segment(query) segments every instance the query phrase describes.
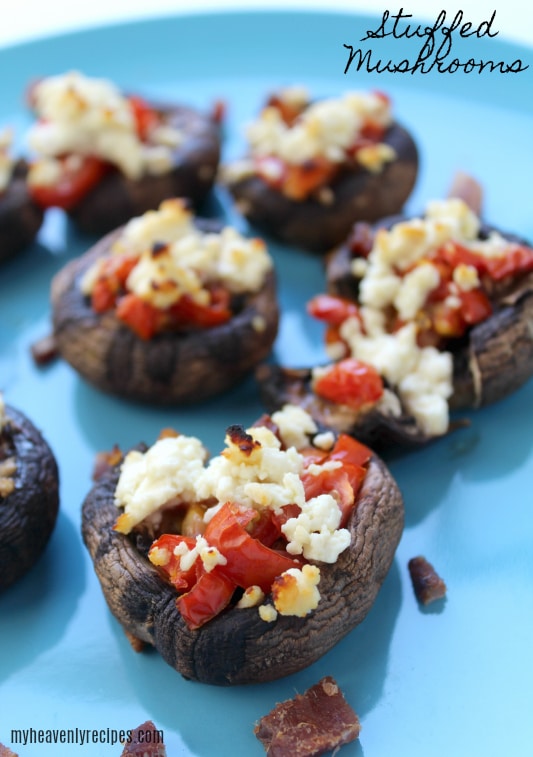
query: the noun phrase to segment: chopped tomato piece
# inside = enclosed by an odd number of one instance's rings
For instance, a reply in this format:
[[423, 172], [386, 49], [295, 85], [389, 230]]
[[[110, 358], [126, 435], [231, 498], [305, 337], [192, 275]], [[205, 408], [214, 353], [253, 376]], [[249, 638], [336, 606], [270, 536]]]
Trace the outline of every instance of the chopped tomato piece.
[[57, 183], [52, 185], [45, 184], [41, 185], [29, 184], [29, 191], [34, 201], [43, 208], [57, 207], [67, 210], [73, 209], [103, 178], [110, 169], [110, 164], [94, 156], [72, 156], [66, 156], [62, 161], [62, 174]]
[[370, 460], [372, 453], [370, 449], [365, 445], [347, 434], [341, 433], [328, 457], [329, 460], [340, 460], [356, 466], [363, 466]]
[[324, 374], [317, 378], [314, 384], [314, 392], [327, 400], [346, 405], [357, 410], [380, 399], [383, 393], [383, 382], [375, 367], [353, 358], [346, 358], [332, 365]]
[[307, 312], [316, 319], [323, 321], [332, 326], [340, 326], [348, 317], [356, 317], [361, 321], [360, 311], [358, 305], [351, 300], [338, 296], [327, 294], [319, 294], [311, 299], [307, 304]]
[[462, 291], [459, 296], [461, 301], [461, 305], [460, 312], [466, 324], [473, 325], [478, 323], [488, 318], [492, 313], [492, 306], [487, 296], [483, 290], [479, 289], [474, 289], [467, 291]]
[[95, 283], [91, 296], [91, 304], [96, 313], [100, 313], [113, 308], [116, 304], [117, 298], [125, 289], [126, 281], [131, 271], [136, 264], [137, 258], [131, 256], [122, 255], [118, 256], [112, 256], [104, 262], [100, 275]]
[[119, 299], [117, 303], [116, 312], [116, 317], [127, 325], [142, 339], [148, 340], [154, 336], [159, 329], [159, 325], [164, 317], [164, 313], [134, 294], [129, 293]]
[[230, 602], [236, 587], [235, 583], [228, 577], [220, 572], [216, 568], [211, 571], [203, 573], [190, 591], [178, 597], [176, 604], [188, 627], [192, 630], [198, 628], [219, 614]]
[[291, 199], [298, 201], [305, 199], [316, 190], [328, 184], [333, 178], [338, 171], [338, 166], [325, 158], [320, 157], [316, 157], [300, 165], [288, 164], [286, 167], [282, 190], [285, 195]]
[[174, 554], [174, 549], [184, 542], [189, 550], [195, 548], [196, 539], [192, 537], [187, 537], [182, 535], [164, 534], [152, 544], [148, 555], [155, 565], [159, 564], [156, 557], [158, 550], [166, 550], [169, 554], [169, 558], [167, 563], [159, 566], [167, 575], [170, 581], [178, 591], [185, 591], [191, 589], [197, 578], [197, 559], [188, 570], [182, 570], [181, 565], [181, 557]]
[[246, 588], [253, 585], [259, 585], [265, 593], [270, 591], [273, 580], [287, 569], [296, 567], [297, 563], [289, 556], [271, 549], [252, 537], [246, 530], [244, 521], [247, 517], [249, 523], [255, 515], [255, 510], [244, 510], [227, 502], [213, 517], [206, 528], [205, 537], [208, 543], [218, 549], [227, 560], [227, 564], [216, 568], [229, 577], [239, 586]]
[[275, 108], [278, 110], [284, 122], [290, 127], [307, 106], [305, 103], [301, 105], [293, 101], [289, 101], [277, 95], [272, 95], [267, 102], [267, 106]]
[[206, 305], [199, 304], [188, 295], [184, 295], [169, 309], [170, 315], [174, 323], [186, 326], [195, 326], [201, 328], [208, 328], [217, 326], [227, 322], [233, 316], [230, 307], [230, 294], [228, 290], [220, 286], [211, 288], [211, 302]]
[[145, 142], [148, 138], [150, 131], [161, 123], [161, 118], [155, 109], [148, 104], [144, 99], [138, 96], [128, 96], [128, 101], [132, 110], [135, 121], [136, 130], [140, 140]]
[[486, 272], [495, 280], [500, 280], [509, 275], [517, 275], [526, 273], [533, 270], [533, 249], [524, 245], [511, 245], [509, 250], [505, 256], [501, 258], [490, 258], [486, 259]]

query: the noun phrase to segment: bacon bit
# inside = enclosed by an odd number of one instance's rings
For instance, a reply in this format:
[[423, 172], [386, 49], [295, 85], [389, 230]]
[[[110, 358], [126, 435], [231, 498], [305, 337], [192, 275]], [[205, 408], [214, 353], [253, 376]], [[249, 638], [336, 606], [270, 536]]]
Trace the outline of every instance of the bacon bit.
[[251, 455], [254, 450], [260, 448], [261, 446], [259, 442], [254, 440], [252, 436], [246, 433], [242, 425], [234, 425], [228, 426], [226, 433], [229, 437], [232, 443], [239, 448], [242, 453], [248, 456]]
[[18, 757], [18, 755], [2, 744], [0, 744], [0, 757]]
[[211, 113], [211, 117], [213, 121], [218, 124], [222, 124], [226, 117], [227, 111], [227, 103], [222, 100], [216, 100], [212, 107]]
[[315, 757], [331, 751], [358, 738], [361, 727], [357, 715], [346, 701], [335, 680], [330, 676], [326, 676], [302, 695], [278, 704], [270, 713], [259, 720], [254, 729], [254, 733], [264, 746], [266, 753], [272, 757]]
[[445, 597], [447, 588], [445, 583], [437, 573], [432, 565], [422, 555], [409, 560], [408, 567], [412, 583], [416, 598], [421, 604], [426, 605], [432, 602]]
[[355, 222], [347, 241], [347, 244], [353, 257], [360, 257], [367, 258], [372, 249], [374, 241], [374, 233], [370, 224], [365, 222]]
[[131, 731], [131, 737], [125, 745], [121, 757], [167, 757], [167, 753], [166, 748], [163, 742], [163, 731], [156, 728], [153, 722], [149, 720], [140, 725]]
[[120, 463], [123, 457], [123, 453], [117, 445], [113, 445], [115, 446], [109, 451], [100, 452], [96, 455], [93, 468], [92, 477], [93, 481], [98, 481], [106, 472]]
[[478, 217], [482, 214], [483, 191], [482, 186], [472, 177], [464, 172], [458, 171], [453, 178], [452, 183], [448, 192], [448, 197], [462, 199]]
[[57, 342], [53, 334], [49, 334], [33, 343], [30, 348], [33, 360], [38, 366], [43, 366], [48, 364], [58, 356], [59, 352]]
[[138, 653], [142, 652], [146, 646], [144, 641], [135, 636], [131, 632], [124, 630], [125, 635], [133, 650]]

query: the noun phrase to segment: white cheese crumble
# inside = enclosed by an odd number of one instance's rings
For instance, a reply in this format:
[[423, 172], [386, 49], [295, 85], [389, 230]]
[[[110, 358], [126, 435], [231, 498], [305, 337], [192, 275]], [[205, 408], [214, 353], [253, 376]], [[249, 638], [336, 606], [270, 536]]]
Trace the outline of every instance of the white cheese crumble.
[[10, 129], [4, 129], [0, 131], [0, 193], [6, 190], [10, 182], [15, 162], [10, 152], [13, 136]]
[[197, 535], [194, 548], [189, 549], [186, 543], [182, 542], [174, 548], [173, 552], [175, 556], [180, 558], [179, 565], [180, 569], [185, 572], [191, 569], [198, 557], [200, 559], [206, 572], [210, 572], [218, 565], [227, 565], [227, 560], [216, 547], [209, 545], [206, 539], [202, 535]]
[[310, 436], [317, 432], [318, 429], [315, 422], [311, 416], [299, 406], [287, 404], [271, 415], [272, 419], [277, 426], [281, 437], [286, 447], [294, 446], [297, 450], [309, 446]]
[[120, 475], [115, 492], [115, 506], [124, 508], [124, 512], [117, 520], [116, 529], [123, 533], [129, 533], [133, 527], [168, 503], [188, 502], [193, 503], [197, 501], [195, 483], [203, 468], [207, 453], [201, 442], [194, 437], [178, 436], [158, 440], [145, 452], [134, 450], [129, 452], [122, 463]]
[[318, 607], [320, 599], [320, 594], [317, 587], [320, 580], [320, 569], [314, 565], [306, 564], [300, 569], [296, 568], [287, 570], [278, 577], [274, 583], [272, 590], [272, 594], [274, 605], [279, 614], [304, 617]]
[[[64, 74], [45, 78], [36, 84], [32, 91], [33, 104], [38, 121], [29, 131], [28, 144], [35, 153], [50, 165], [51, 160], [70, 153], [96, 156], [117, 166], [120, 171], [130, 179], [138, 179], [145, 173], [166, 173], [173, 167], [172, 150], [183, 138], [181, 133], [167, 126], [148, 135], [147, 142], [142, 142], [138, 135], [133, 110], [128, 100], [114, 84], [108, 80], [88, 77], [77, 71], [71, 71]], [[34, 184], [53, 182], [53, 171], [42, 172], [38, 158], [34, 167], [30, 168], [29, 181]]]
[[245, 589], [241, 599], [236, 603], [236, 608], [241, 609], [258, 606], [265, 599], [265, 594], [259, 586], [253, 585]]
[[341, 511], [334, 497], [329, 494], [322, 494], [304, 502], [301, 506], [301, 511], [297, 517], [291, 518], [282, 526], [282, 531], [288, 541], [286, 549], [289, 554], [296, 555], [302, 554], [307, 559], [328, 563], [335, 563], [340, 553], [349, 546], [351, 537], [348, 530], [339, 528], [341, 517]]
[[[274, 265], [264, 242], [258, 238], [246, 239], [231, 227], [225, 227], [218, 233], [206, 233], [196, 228], [193, 215], [180, 199], [163, 201], [158, 210], [151, 210], [127, 223], [121, 235], [112, 246], [111, 255], [130, 255], [138, 260], [125, 282], [128, 290], [158, 308], [168, 308], [186, 294], [197, 303], [204, 305], [209, 303], [210, 297], [207, 287], [215, 283], [221, 284], [234, 294], [259, 291], [267, 274]], [[106, 262], [104, 257], [89, 268], [81, 282], [82, 293], [89, 296]]]
[[[301, 164], [318, 157], [323, 157], [334, 163], [343, 163], [346, 158], [346, 153], [356, 140], [367, 119], [386, 127], [392, 123], [390, 104], [383, 98], [373, 93], [349, 92], [340, 97], [321, 100], [308, 105], [290, 126], [285, 123], [279, 110], [274, 106], [267, 106], [261, 112], [258, 119], [249, 125], [246, 132], [252, 155], [256, 157], [275, 156], [290, 164]], [[383, 144], [367, 150], [363, 158], [366, 167], [373, 171], [380, 170], [384, 163], [394, 159], [395, 151]], [[303, 94], [299, 91], [299, 102], [301, 106]]]

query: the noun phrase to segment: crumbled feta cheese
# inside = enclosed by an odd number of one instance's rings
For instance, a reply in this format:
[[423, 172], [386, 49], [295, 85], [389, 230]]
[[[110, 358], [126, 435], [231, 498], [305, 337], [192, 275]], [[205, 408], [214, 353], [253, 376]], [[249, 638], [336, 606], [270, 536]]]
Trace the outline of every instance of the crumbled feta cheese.
[[269, 604], [264, 605], [260, 605], [258, 610], [261, 619], [266, 622], [274, 622], [277, 618], [278, 613], [274, 607]]
[[6, 190], [11, 179], [13, 169], [15, 162], [10, 152], [10, 148], [12, 143], [12, 132], [8, 129], [3, 129], [0, 133], [0, 193]]
[[315, 447], [324, 451], [328, 451], [332, 449], [335, 443], [335, 434], [331, 431], [327, 431], [316, 434], [313, 439], [313, 443]]
[[197, 489], [200, 499], [207, 499], [213, 497], [220, 502], [231, 501], [250, 507], [276, 509], [288, 503], [304, 504], [305, 500], [305, 492], [299, 475], [303, 467], [303, 458], [294, 447], [282, 451], [279, 439], [268, 429], [264, 427], [248, 428], [246, 433], [255, 444], [251, 452], [243, 452], [241, 445], [228, 434], [226, 438], [226, 448], [220, 456], [213, 458], [198, 480]]
[[242, 609], [256, 606], [263, 602], [265, 595], [261, 588], [256, 584], [245, 589], [245, 590], [241, 598], [236, 605], [237, 609]]
[[[28, 142], [31, 149], [44, 158], [53, 159], [69, 153], [97, 156], [115, 165], [129, 178], [138, 179], [146, 172], [157, 173], [172, 169], [172, 148], [182, 140], [182, 134], [168, 126], [154, 130], [154, 141], [149, 133], [146, 144], [139, 139], [134, 113], [129, 101], [112, 82], [104, 79], [90, 78], [76, 71], [72, 71], [65, 74], [46, 78], [37, 83], [32, 92], [34, 107], [39, 120], [29, 131]], [[36, 173], [30, 168], [29, 181], [34, 183], [53, 174]]]
[[350, 532], [346, 529], [340, 529], [341, 512], [337, 502], [331, 494], [322, 494], [300, 504], [301, 510], [297, 517], [291, 518], [282, 526], [282, 531], [288, 540], [287, 553], [295, 555], [303, 554], [306, 559], [329, 563], [335, 563], [340, 553], [350, 545]]
[[196, 538], [195, 546], [189, 549], [186, 543], [182, 542], [174, 548], [174, 555], [180, 558], [179, 568], [185, 572], [191, 569], [198, 557], [202, 561], [205, 572], [210, 572], [218, 565], [227, 565], [227, 560], [216, 547], [209, 545], [206, 539], [199, 534]]
[[453, 270], [453, 281], [461, 291], [469, 291], [480, 286], [480, 281], [477, 270], [473, 266], [465, 264], [460, 264]]
[[[126, 281], [127, 290], [158, 308], [168, 308], [186, 294], [196, 302], [204, 305], [210, 302], [210, 295], [207, 288], [210, 284], [219, 283], [235, 294], [259, 291], [273, 264], [264, 242], [258, 238], [246, 239], [231, 227], [226, 227], [219, 233], [206, 233], [197, 228], [192, 214], [181, 200], [171, 199], [163, 202], [157, 210], [151, 210], [129, 222], [112, 247], [111, 254], [127, 254], [139, 258]], [[99, 260], [85, 274], [81, 283], [82, 292], [89, 296], [99, 276], [103, 261]]]
[[[384, 99], [373, 93], [350, 92], [340, 97], [321, 100], [308, 105], [290, 126], [285, 123], [277, 107], [269, 106], [263, 109], [258, 119], [249, 125], [246, 132], [252, 154], [257, 157], [275, 156], [290, 164], [300, 164], [317, 157], [324, 157], [335, 164], [344, 162], [347, 150], [352, 146], [368, 118], [386, 127], [392, 122], [390, 106]], [[396, 157], [393, 149], [385, 145], [377, 145], [362, 152], [365, 166], [374, 171], [380, 170], [384, 163]], [[304, 104], [300, 98], [299, 105]]]
[[318, 430], [315, 422], [311, 416], [302, 408], [296, 405], [286, 404], [280, 410], [273, 413], [272, 419], [277, 426], [281, 437], [286, 447], [294, 446], [297, 450], [309, 446], [309, 438]]
[[306, 564], [300, 569], [296, 568], [287, 570], [278, 577], [273, 584], [272, 593], [274, 605], [279, 614], [304, 617], [316, 608], [320, 600], [320, 594], [317, 588], [320, 580], [320, 569], [314, 565]]
[[397, 292], [393, 303], [401, 320], [406, 321], [414, 319], [418, 312], [424, 305], [430, 292], [437, 287], [440, 281], [440, 275], [438, 269], [432, 263], [426, 262], [422, 262], [402, 278], [400, 286]]
[[116, 529], [124, 533], [129, 533], [133, 527], [169, 502], [197, 502], [195, 483], [203, 468], [207, 453], [201, 442], [194, 437], [178, 436], [159, 440], [144, 453], [136, 450], [130, 451], [122, 463], [120, 475], [115, 492], [115, 503], [117, 507], [124, 508], [124, 512], [117, 520]]

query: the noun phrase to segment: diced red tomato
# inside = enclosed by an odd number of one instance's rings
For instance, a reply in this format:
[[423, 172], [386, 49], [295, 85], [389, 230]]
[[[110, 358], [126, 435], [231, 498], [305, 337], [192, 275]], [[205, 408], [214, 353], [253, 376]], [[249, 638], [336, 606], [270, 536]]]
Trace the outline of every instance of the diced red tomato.
[[287, 164], [282, 189], [283, 193], [289, 198], [298, 201], [305, 199], [316, 190], [328, 184], [337, 173], [339, 169], [338, 165], [333, 163], [325, 158], [320, 157], [316, 157], [302, 164]]
[[[216, 567], [243, 589], [256, 584], [261, 587], [263, 591], [269, 592], [274, 578], [289, 568], [294, 568], [297, 563], [289, 556], [271, 549], [249, 535], [244, 525], [242, 509], [226, 502], [213, 517], [206, 528], [205, 537], [208, 543], [218, 549], [227, 558], [227, 564]], [[248, 510], [243, 513], [249, 512], [248, 523], [255, 515], [255, 510]]]
[[340, 326], [348, 317], [356, 317], [361, 321], [360, 311], [358, 305], [349, 299], [338, 296], [327, 294], [319, 294], [307, 302], [307, 312], [316, 319], [323, 321], [332, 326]]
[[472, 289], [472, 290], [460, 292], [459, 296], [461, 301], [461, 306], [460, 311], [466, 325], [474, 325], [487, 319], [492, 314], [493, 310], [491, 303], [484, 291], [480, 289]]
[[236, 588], [235, 583], [228, 577], [220, 572], [216, 568], [211, 571], [202, 574], [189, 592], [181, 595], [176, 599], [176, 604], [183, 618], [191, 630], [197, 629], [216, 616], [229, 604]]
[[161, 323], [164, 318], [164, 313], [160, 310], [131, 292], [118, 299], [116, 310], [116, 316], [135, 332], [136, 335], [145, 340], [151, 339], [158, 331]]
[[206, 305], [199, 304], [188, 295], [184, 295], [169, 310], [170, 317], [173, 322], [184, 326], [193, 326], [201, 328], [211, 328], [227, 322], [233, 316], [230, 307], [230, 293], [225, 287], [213, 287], [210, 292], [211, 296], [211, 302]]
[[151, 130], [161, 123], [161, 118], [157, 111], [152, 107], [141, 97], [133, 95], [127, 98], [132, 110], [135, 121], [136, 129], [139, 139], [144, 142], [148, 139]]
[[524, 245], [511, 245], [505, 257], [501, 258], [490, 258], [486, 259], [486, 270], [490, 277], [495, 280], [500, 280], [510, 275], [518, 275], [527, 273], [533, 270], [533, 249]]
[[174, 549], [184, 542], [189, 550], [194, 549], [196, 542], [196, 538], [175, 534], [164, 534], [152, 544], [149, 552], [149, 556], [155, 554], [157, 550], [167, 550], [170, 556], [168, 563], [161, 567], [177, 590], [181, 592], [191, 589], [196, 581], [198, 572], [196, 562], [196, 560], [187, 571], [182, 570], [180, 565], [181, 557], [174, 554]]
[[371, 450], [365, 445], [347, 434], [341, 433], [338, 437], [334, 446], [328, 457], [329, 460], [341, 460], [342, 462], [349, 463], [355, 466], [363, 466], [367, 464], [372, 455]]
[[110, 169], [110, 164], [94, 156], [76, 156], [76, 161], [70, 160], [66, 157], [62, 159], [62, 173], [58, 182], [53, 185], [38, 185], [30, 184], [28, 189], [34, 201], [42, 208], [58, 207], [68, 211], [74, 208], [102, 179]]
[[374, 367], [353, 358], [346, 358], [334, 364], [321, 376], [314, 382], [314, 390], [316, 394], [326, 399], [337, 403], [346, 405], [353, 409], [357, 410], [380, 399], [383, 393], [383, 382], [381, 377]]

